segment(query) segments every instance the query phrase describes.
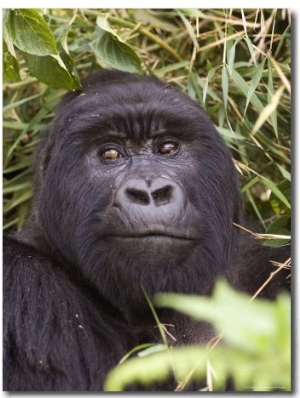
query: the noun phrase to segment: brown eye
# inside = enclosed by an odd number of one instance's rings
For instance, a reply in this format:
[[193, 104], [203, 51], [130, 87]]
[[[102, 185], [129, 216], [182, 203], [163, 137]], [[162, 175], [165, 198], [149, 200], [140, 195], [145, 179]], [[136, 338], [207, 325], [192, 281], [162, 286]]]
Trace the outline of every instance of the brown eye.
[[107, 160], [115, 160], [121, 157], [122, 156], [120, 152], [115, 149], [107, 149], [100, 153], [102, 159]]
[[179, 144], [175, 142], [171, 141], [169, 141], [161, 144], [158, 149], [158, 154], [164, 155], [167, 154], [171, 154], [171, 155], [176, 153], [177, 152], [179, 148]]

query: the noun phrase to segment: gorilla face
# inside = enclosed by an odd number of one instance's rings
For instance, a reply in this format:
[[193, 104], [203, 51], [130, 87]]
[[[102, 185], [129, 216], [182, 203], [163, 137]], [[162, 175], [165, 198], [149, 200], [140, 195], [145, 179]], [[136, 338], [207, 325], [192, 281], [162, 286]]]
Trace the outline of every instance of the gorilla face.
[[43, 140], [37, 166], [39, 173], [35, 217], [52, 248], [69, 267], [78, 271], [82, 277], [94, 285], [106, 297], [122, 308], [125, 298], [139, 302], [141, 284], [151, 294], [160, 291], [170, 291], [202, 294], [209, 291], [215, 278], [225, 270], [235, 253], [236, 238], [232, 223], [239, 222], [240, 210], [240, 197], [236, 173], [226, 146], [203, 111], [192, 100], [156, 79], [118, 72], [107, 72], [94, 75], [85, 81], [82, 92], [71, 93], [66, 96], [52, 124], [47, 131]]

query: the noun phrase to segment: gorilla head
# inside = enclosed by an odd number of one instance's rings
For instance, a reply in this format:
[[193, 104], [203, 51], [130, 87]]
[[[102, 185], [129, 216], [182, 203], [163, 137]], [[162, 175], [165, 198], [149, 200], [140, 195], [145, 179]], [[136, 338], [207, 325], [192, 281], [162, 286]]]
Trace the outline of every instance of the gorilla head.
[[36, 187], [34, 222], [42, 232], [51, 250], [71, 272], [94, 286], [105, 297], [117, 306], [126, 310], [128, 305], [141, 305], [143, 298], [140, 288], [142, 284], [149, 294], [164, 291], [205, 294], [209, 292], [216, 277], [224, 272], [234, 256], [236, 248], [236, 233], [232, 224], [239, 222], [241, 203], [237, 177], [232, 160], [224, 143], [208, 118], [199, 106], [185, 95], [153, 78], [108, 70], [85, 79], [82, 91], [67, 94], [53, 122], [46, 132], [40, 146], [36, 169]]

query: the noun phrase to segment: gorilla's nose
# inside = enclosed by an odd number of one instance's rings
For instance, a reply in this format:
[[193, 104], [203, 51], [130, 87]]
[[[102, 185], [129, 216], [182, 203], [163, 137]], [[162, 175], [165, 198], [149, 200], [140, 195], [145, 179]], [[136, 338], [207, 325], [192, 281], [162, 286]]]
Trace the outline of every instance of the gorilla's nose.
[[142, 218], [149, 217], [147, 216], [157, 218], [162, 211], [165, 218], [168, 214], [170, 218], [178, 216], [184, 208], [185, 196], [181, 187], [173, 181], [162, 177], [157, 177], [150, 182], [152, 183], [147, 183], [145, 179], [139, 178], [127, 180], [117, 189], [114, 200], [114, 206], [116, 206], [126, 213], [134, 212], [136, 218], [139, 214]]

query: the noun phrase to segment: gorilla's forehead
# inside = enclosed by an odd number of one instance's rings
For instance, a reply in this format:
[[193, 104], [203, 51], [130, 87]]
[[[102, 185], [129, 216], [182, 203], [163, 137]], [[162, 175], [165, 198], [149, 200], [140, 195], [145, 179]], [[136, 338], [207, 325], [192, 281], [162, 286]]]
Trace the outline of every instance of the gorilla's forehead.
[[202, 128], [203, 124], [210, 123], [202, 111], [197, 104], [186, 96], [168, 87], [156, 87], [145, 85], [140, 87], [132, 85], [121, 87], [107, 87], [102, 90], [90, 90], [73, 99], [72, 104], [69, 109], [69, 113], [65, 114], [66, 119], [75, 122], [70, 125], [72, 130], [97, 133], [100, 135], [109, 132], [116, 132], [131, 140], [146, 140], [153, 137], [156, 134], [164, 133], [173, 135], [188, 136], [190, 140], [196, 138], [201, 132], [208, 130]]

